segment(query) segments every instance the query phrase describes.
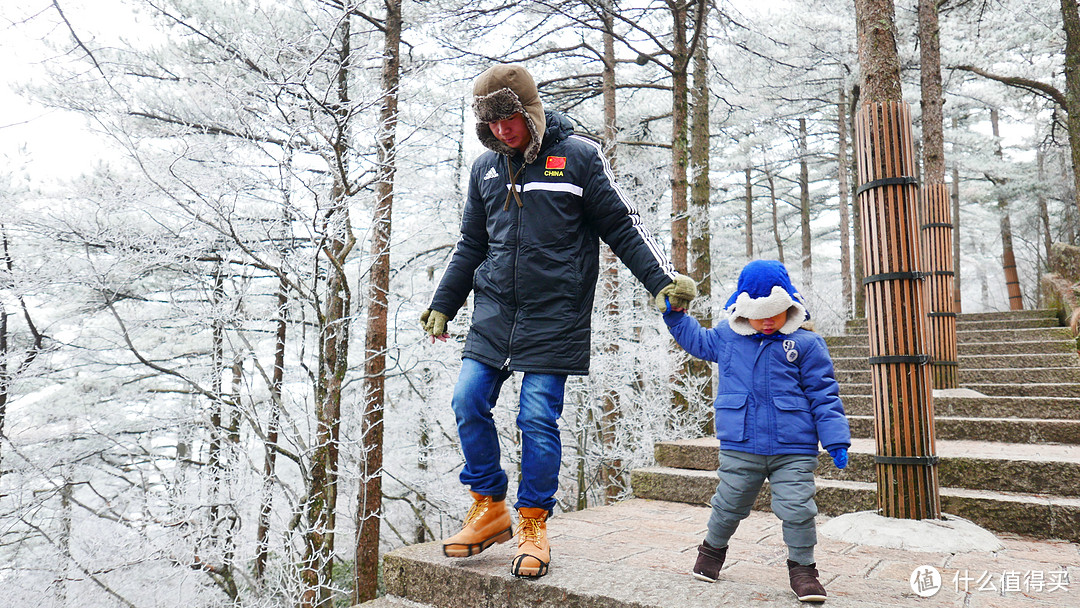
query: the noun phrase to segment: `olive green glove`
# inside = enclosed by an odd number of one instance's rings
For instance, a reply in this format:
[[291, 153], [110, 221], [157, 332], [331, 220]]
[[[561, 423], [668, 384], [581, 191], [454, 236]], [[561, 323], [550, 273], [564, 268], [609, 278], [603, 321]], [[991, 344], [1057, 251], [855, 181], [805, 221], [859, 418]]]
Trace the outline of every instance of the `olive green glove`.
[[438, 311], [430, 309], [427, 309], [420, 314], [420, 320], [423, 328], [431, 337], [432, 343], [436, 339], [445, 341], [448, 335], [447, 328], [448, 316]]
[[661, 312], [680, 309], [684, 310], [688, 308], [690, 303], [697, 295], [696, 282], [690, 277], [677, 273], [674, 281], [660, 290], [655, 299], [655, 304]]

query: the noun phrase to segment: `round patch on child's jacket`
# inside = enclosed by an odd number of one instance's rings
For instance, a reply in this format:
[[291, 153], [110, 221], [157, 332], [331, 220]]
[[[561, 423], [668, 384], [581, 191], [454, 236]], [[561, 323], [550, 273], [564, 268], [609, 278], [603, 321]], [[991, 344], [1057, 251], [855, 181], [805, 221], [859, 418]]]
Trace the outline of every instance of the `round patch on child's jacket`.
[[798, 352], [795, 347], [795, 340], [784, 340], [782, 344], [785, 351], [786, 358], [788, 362], [795, 362], [798, 357]]

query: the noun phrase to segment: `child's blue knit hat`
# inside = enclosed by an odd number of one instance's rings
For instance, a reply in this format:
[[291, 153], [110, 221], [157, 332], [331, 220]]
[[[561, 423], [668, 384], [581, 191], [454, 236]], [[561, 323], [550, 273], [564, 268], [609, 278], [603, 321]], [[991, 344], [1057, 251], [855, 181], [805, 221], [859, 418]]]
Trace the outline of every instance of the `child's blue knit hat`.
[[797, 330], [809, 316], [801, 297], [793, 285], [784, 265], [778, 261], [768, 260], [755, 260], [747, 264], [740, 273], [736, 289], [724, 307], [729, 314], [728, 323], [735, 332], [744, 335], [752, 335], [758, 332], [749, 325], [749, 319], [762, 319], [775, 316], [787, 310], [787, 320], [779, 329], [779, 333], [790, 334]]

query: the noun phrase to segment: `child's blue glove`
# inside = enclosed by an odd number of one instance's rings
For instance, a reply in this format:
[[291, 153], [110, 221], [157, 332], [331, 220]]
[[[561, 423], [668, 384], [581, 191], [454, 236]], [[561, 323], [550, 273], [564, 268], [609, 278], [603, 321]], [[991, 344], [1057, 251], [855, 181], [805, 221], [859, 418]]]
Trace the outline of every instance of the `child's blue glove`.
[[840, 447], [829, 450], [829, 453], [832, 457], [834, 461], [834, 465], [839, 469], [845, 469], [848, 463], [848, 452], [847, 448]]

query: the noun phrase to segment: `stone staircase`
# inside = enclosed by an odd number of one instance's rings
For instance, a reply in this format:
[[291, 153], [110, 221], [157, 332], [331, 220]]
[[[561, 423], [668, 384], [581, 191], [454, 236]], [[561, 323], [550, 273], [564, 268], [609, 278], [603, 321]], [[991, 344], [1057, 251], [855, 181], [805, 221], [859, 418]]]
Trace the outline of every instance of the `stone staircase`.
[[[936, 564], [944, 581], [962, 572], [1070, 570], [1074, 583], [1080, 578], [1080, 410], [1080, 363], [1075, 342], [1049, 311], [1015, 313], [965, 314], [958, 317], [961, 389], [935, 395], [938, 466], [943, 510], [1002, 534], [1005, 549], [992, 553], [921, 553], [846, 543], [819, 535], [818, 560], [833, 608], [879, 608], [911, 604], [977, 608], [1080, 607], [1080, 588], [1057, 594], [957, 592], [950, 588], [932, 598], [916, 598], [907, 578], [917, 564]], [[783, 564], [786, 556], [779, 521], [768, 512], [768, 488], [732, 540], [737, 546], [716, 585], [703, 584], [687, 575], [708, 516], [707, 502], [715, 490], [718, 441], [705, 438], [658, 443], [654, 449], [657, 466], [632, 471], [631, 482], [636, 498], [613, 505], [557, 514], [549, 523], [553, 552], [553, 571], [539, 580], [516, 579], [507, 573], [515, 543], [494, 546], [478, 556], [454, 560], [443, 557], [437, 543], [407, 546], [385, 555], [382, 567], [387, 596], [365, 603], [363, 608], [521, 608], [710, 608], [721, 605], [736, 608], [794, 607], [803, 605], [789, 593]], [[852, 322], [845, 336], [827, 338], [854, 436], [849, 467], [839, 472], [823, 452], [817, 475], [817, 500], [822, 517], [876, 509], [872, 408], [865, 323]]]
[[[935, 426], [942, 511], [968, 519], [989, 530], [1080, 542], [1080, 363], [1076, 343], [1050, 310], [1003, 313], [962, 314], [957, 317], [960, 390], [935, 391]], [[822, 514], [833, 515], [876, 508], [872, 398], [865, 321], [849, 322], [847, 335], [827, 338], [854, 438], [847, 470], [838, 471], [824, 453], [819, 468], [817, 501]], [[632, 482], [636, 497], [706, 502], [714, 490], [718, 442], [711, 438], [660, 443], [656, 447], [657, 467], [633, 471]], [[756, 507], [768, 509], [767, 493], [763, 491]]]

